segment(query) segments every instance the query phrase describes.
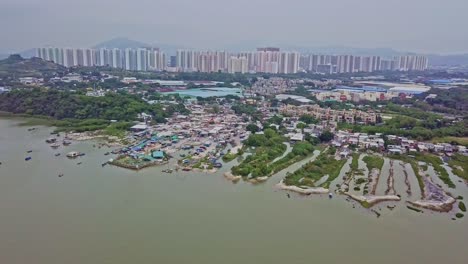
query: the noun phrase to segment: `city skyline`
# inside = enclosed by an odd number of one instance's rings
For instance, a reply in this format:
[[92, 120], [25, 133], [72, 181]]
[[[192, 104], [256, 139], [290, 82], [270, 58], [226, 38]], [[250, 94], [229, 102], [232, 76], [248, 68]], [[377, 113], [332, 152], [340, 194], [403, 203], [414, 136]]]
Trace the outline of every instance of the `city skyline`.
[[[0, 51], [19, 51], [40, 46], [69, 46], [73, 44], [82, 47], [90, 47], [101, 40], [123, 35], [149, 43], [167, 43], [195, 49], [213, 49], [265, 45], [313, 47], [336, 46], [371, 48], [382, 48], [389, 47], [403, 51], [422, 53], [450, 54], [467, 52], [468, 35], [459, 33], [464, 31], [463, 11], [468, 8], [466, 1], [453, 0], [448, 4], [438, 1], [426, 1], [396, 2], [363, 0], [358, 3], [340, 0], [330, 2], [322, 0], [309, 1], [295, 0], [285, 3], [281, 1], [241, 0], [236, 2], [207, 0], [197, 1], [175, 1], [167, 2], [139, 0], [130, 2], [105, 0], [99, 2], [87, 0], [76, 2], [48, 0], [41, 1], [33, 0], [4, 0], [0, 12], [0, 24], [9, 26], [0, 27], [0, 34], [7, 36], [0, 44]], [[21, 22], [16, 22], [18, 17], [22, 18]], [[113, 16], [108, 16], [110, 10]]]
[[387, 71], [403, 71], [426, 70], [428, 66], [428, 58], [420, 55], [409, 55], [388, 57], [376, 56], [359, 56], [347, 54], [320, 54], [300, 53], [296, 51], [284, 51], [276, 47], [266, 47], [258, 48], [254, 51], [246, 51], [242, 52], [190, 50], [183, 49], [177, 50], [176, 54], [168, 56], [158, 48], [154, 47], [138, 48], [131, 49], [103, 48], [97, 49], [81, 48], [68, 48], [48, 47], [36, 49], [36, 57], [63, 65], [67, 67], [80, 66], [107, 66], [135, 71], [160, 71], [183, 72], [210, 72], [249, 73], [294, 74], [300, 72], [308, 72], [324, 74]]

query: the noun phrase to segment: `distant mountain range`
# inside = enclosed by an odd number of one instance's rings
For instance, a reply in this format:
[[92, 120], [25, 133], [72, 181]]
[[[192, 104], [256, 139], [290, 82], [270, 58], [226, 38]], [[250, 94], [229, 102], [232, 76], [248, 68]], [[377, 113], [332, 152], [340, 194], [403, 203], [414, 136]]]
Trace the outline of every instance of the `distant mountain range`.
[[[390, 57], [394, 56], [415, 54], [417, 53], [399, 51], [389, 48], [357, 48], [341, 46], [313, 47], [309, 47], [289, 45], [280, 45], [281, 49], [286, 50], [294, 50], [303, 53], [330, 54], [348, 54], [365, 56], [374, 55], [378, 55], [384, 57]], [[150, 44], [122, 37], [112, 39], [102, 42], [95, 45], [90, 48], [116, 48], [121, 49], [130, 48], [153, 47], [158, 47], [167, 54], [174, 55], [177, 49], [191, 48], [176, 45], [161, 43]], [[441, 55], [435, 54], [425, 54], [429, 60], [429, 64], [433, 66], [451, 66], [468, 65], [468, 54]], [[261, 45], [253, 45], [243, 43], [245, 44], [238, 44], [226, 47], [226, 50], [239, 51], [254, 50], [256, 46], [263, 46]], [[18, 53], [24, 58], [29, 58], [35, 56], [35, 49], [30, 49]], [[4, 54], [0, 53], [0, 59], [6, 58], [10, 55], [5, 53]]]

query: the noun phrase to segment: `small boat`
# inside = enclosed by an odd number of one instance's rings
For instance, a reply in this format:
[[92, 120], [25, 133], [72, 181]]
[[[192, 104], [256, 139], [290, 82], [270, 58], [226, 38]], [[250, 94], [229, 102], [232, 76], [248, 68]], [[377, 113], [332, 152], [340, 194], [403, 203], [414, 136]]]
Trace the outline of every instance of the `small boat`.
[[47, 140], [46, 138], [46, 143], [50, 143], [48, 144], [55, 143], [56, 142], [56, 138], [48, 138]]
[[71, 144], [71, 141], [64, 140], [62, 143], [64, 146], [67, 146]]
[[328, 195], [330, 200], [331, 199], [333, 198], [333, 194], [330, 192]]
[[55, 155], [56, 157], [62, 155], [60, 153], [56, 153]]
[[106, 156], [110, 154], [111, 153], [107, 152], [103, 154], [106, 155]]
[[31, 157], [27, 157], [26, 156], [25, 161], [28, 161], [32, 159]]
[[29, 128], [28, 131], [32, 131], [36, 129], [37, 128]]
[[103, 167], [107, 165], [109, 163], [105, 162], [107, 163], [103, 163], [102, 166]]
[[50, 147], [56, 149], [60, 147], [60, 144], [56, 143], [52, 144], [51, 143]]
[[61, 177], [65, 174], [62, 173], [57, 176], [60, 177]]
[[190, 171], [191, 169], [192, 168], [185, 167], [181, 170], [186, 171]]
[[172, 173], [174, 171], [171, 169], [164, 169], [166, 170], [162, 170], [162, 172], [168, 173]]
[[31, 153], [32, 151], [33, 150], [28, 150], [27, 153]]
[[79, 156], [85, 156], [85, 153], [79, 153]]
[[75, 158], [81, 155], [80, 154], [79, 152], [72, 151], [74, 152], [69, 152], [66, 156], [69, 158]]
[[78, 162], [77, 165], [81, 165], [82, 163], [83, 162]]

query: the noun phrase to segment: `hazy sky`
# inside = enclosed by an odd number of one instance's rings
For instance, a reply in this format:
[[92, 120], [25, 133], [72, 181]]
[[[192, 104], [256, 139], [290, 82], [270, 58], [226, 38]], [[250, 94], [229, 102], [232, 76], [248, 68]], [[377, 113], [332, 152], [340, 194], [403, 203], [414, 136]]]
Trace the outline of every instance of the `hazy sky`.
[[81, 47], [88, 47], [105, 40], [117, 37], [125, 37], [149, 43], [162, 43], [175, 44], [193, 48], [218, 48], [239, 46], [274, 45], [314, 47], [327, 46], [345, 46], [369, 48], [380, 47], [388, 47], [404, 51], [447, 53], [468, 52], [468, 0], [165, 0], [4, 0], [0, 0], [0, 50], [17, 51], [45, 45]]

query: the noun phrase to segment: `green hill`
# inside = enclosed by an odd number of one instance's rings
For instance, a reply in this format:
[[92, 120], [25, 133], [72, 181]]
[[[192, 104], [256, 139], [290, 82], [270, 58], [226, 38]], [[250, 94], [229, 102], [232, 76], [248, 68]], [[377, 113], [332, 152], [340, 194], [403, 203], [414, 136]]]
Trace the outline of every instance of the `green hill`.
[[54, 75], [58, 73], [62, 73], [67, 71], [66, 67], [35, 57], [29, 59], [25, 59], [18, 55], [10, 55], [9, 57], [3, 60], [0, 60], [0, 78], [13, 77], [17, 78], [20, 77], [41, 77], [50, 76]]

